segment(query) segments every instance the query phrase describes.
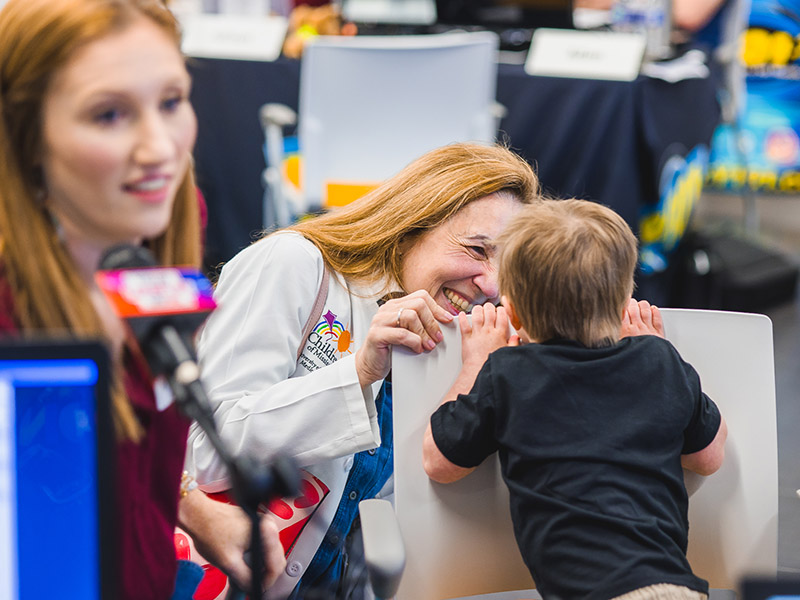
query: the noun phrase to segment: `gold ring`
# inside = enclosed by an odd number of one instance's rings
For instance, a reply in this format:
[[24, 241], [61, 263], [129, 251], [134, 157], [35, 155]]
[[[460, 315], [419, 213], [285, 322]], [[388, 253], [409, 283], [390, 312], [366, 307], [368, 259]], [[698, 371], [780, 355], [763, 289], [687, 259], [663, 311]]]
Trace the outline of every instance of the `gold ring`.
[[397, 327], [401, 327], [400, 318], [403, 311], [407, 309], [404, 307], [405, 308], [400, 308], [397, 314], [396, 321], [396, 325]]

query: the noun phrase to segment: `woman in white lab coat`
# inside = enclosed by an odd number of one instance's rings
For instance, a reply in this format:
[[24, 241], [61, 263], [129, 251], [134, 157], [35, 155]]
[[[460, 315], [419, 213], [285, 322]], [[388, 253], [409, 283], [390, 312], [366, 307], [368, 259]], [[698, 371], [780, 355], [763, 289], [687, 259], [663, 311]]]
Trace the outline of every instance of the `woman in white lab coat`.
[[[392, 463], [391, 399], [391, 348], [398, 345], [419, 353], [431, 350], [441, 339], [441, 326], [474, 305], [499, 301], [494, 239], [522, 205], [539, 199], [539, 183], [529, 164], [504, 147], [457, 143], [427, 153], [363, 198], [346, 207], [265, 237], [238, 254], [223, 268], [215, 294], [219, 307], [211, 316], [199, 340], [200, 365], [222, 437], [237, 454], [249, 453], [263, 460], [279, 454], [292, 456], [304, 470], [302, 515], [315, 511], [288, 555], [286, 572], [272, 589], [270, 598], [302, 597], [358, 597], [366, 582], [354, 567], [357, 561], [351, 548], [357, 526], [357, 502], [390, 491]], [[195, 426], [190, 433], [187, 466], [207, 492], [229, 489], [227, 474], [203, 432]], [[298, 518], [298, 507], [287, 507], [287, 524]]]

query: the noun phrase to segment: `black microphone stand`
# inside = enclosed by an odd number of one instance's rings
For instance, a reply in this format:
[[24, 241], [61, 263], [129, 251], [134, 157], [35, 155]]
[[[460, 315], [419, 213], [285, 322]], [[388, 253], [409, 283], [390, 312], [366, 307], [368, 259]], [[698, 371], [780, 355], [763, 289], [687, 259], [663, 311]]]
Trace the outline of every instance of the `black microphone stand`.
[[[264, 557], [258, 509], [260, 504], [282, 496], [296, 496], [299, 492], [299, 472], [289, 458], [275, 458], [271, 466], [264, 468], [248, 457], [235, 457], [227, 448], [219, 436], [207, 396], [199, 378], [199, 370], [194, 353], [192, 335], [208, 313], [189, 313], [162, 317], [148, 317], [128, 320], [153, 375], [165, 375], [174, 394], [179, 407], [186, 416], [195, 420], [203, 430], [230, 474], [234, 498], [251, 520], [250, 564], [252, 578], [250, 595], [252, 600], [263, 600], [262, 582], [264, 573]], [[124, 244], [110, 248], [100, 261], [100, 269], [109, 270], [154, 267], [158, 264], [153, 254], [145, 247]], [[231, 582], [231, 598], [244, 596], [236, 584]]]
[[[275, 498], [298, 495], [299, 491], [299, 474], [294, 462], [286, 457], [276, 457], [270, 466], [265, 468], [248, 456], [235, 457], [219, 436], [207, 396], [199, 377], [199, 369], [190, 351], [191, 340], [184, 339], [175, 327], [167, 325], [155, 330], [154, 335], [158, 336], [158, 343], [144, 345], [146, 357], [149, 363], [156, 366], [155, 371], [166, 375], [179, 407], [186, 416], [196, 421], [203, 431], [228, 470], [232, 484], [233, 495], [238, 505], [248, 516], [251, 522], [250, 559], [251, 577], [250, 600], [262, 600], [265, 596], [262, 586], [265, 560], [258, 508], [261, 503], [266, 503]], [[231, 579], [228, 600], [244, 598], [244, 592]]]

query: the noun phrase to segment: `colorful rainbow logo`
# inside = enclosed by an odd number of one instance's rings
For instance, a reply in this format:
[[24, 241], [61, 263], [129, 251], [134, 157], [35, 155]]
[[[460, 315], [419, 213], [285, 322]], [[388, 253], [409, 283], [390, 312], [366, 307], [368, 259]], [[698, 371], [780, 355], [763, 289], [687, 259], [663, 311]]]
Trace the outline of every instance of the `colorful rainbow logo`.
[[329, 339], [338, 339], [341, 334], [345, 329], [344, 325], [340, 321], [336, 320], [336, 315], [329, 310], [323, 317], [323, 320], [315, 326], [314, 331], [321, 336], [325, 335]]

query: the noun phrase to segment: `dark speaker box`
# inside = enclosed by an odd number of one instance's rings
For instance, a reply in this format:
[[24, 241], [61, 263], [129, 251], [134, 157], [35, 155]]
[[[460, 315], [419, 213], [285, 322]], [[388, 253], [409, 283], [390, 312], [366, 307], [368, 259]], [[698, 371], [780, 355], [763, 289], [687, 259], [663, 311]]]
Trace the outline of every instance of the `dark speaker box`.
[[784, 254], [735, 234], [693, 231], [686, 234], [676, 255], [678, 274], [673, 305], [683, 307], [727, 310], [745, 312], [760, 312], [768, 308], [791, 301], [795, 297], [799, 270], [797, 265]]

